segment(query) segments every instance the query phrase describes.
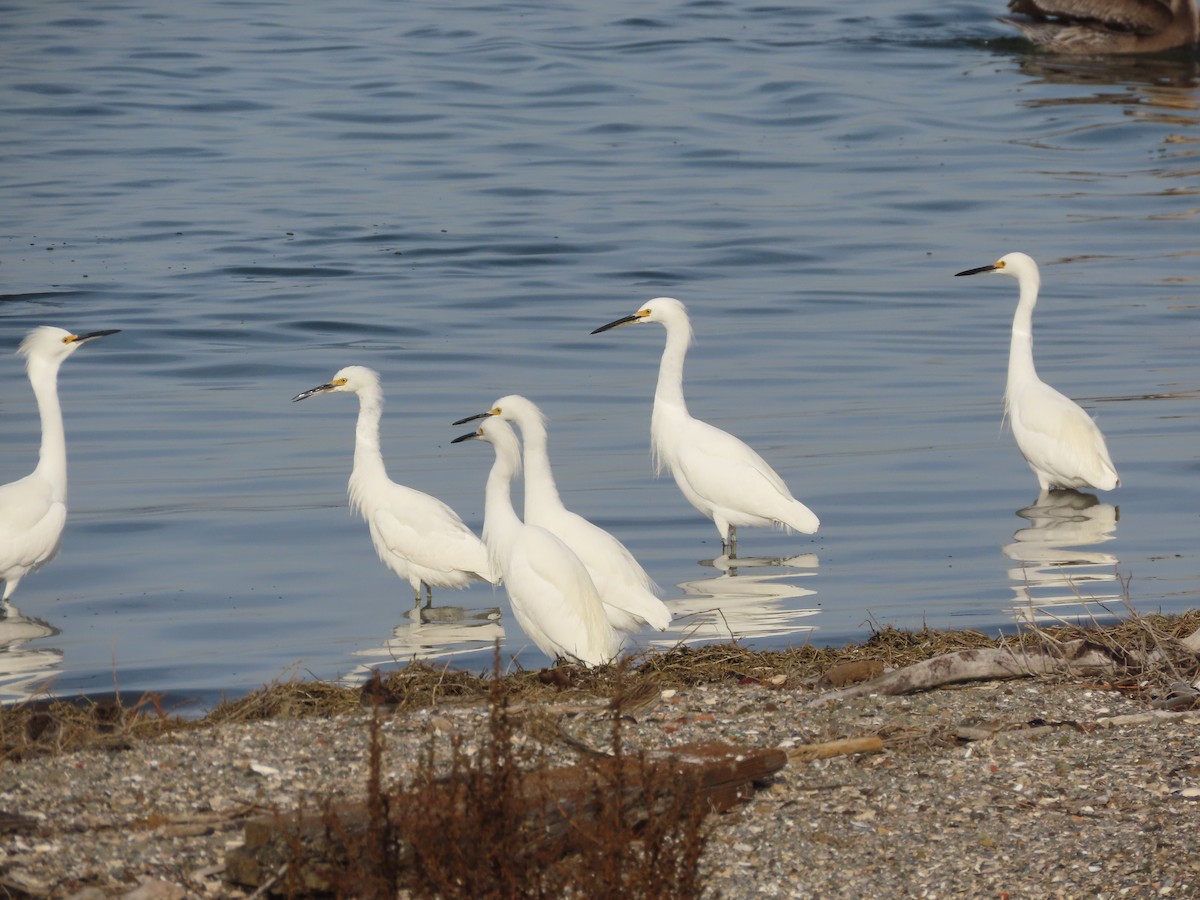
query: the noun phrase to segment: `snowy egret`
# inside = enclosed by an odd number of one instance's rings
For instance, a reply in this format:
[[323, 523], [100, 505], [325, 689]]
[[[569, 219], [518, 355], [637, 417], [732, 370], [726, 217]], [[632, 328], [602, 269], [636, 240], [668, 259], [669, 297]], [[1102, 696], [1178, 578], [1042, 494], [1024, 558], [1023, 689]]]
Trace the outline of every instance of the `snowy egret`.
[[991, 273], [1007, 275], [1018, 279], [1019, 300], [1013, 322], [1005, 399], [1005, 410], [1019, 448], [1037, 477], [1042, 493], [1054, 488], [1088, 488], [1111, 490], [1120, 484], [1102, 433], [1088, 414], [1073, 401], [1039, 379], [1033, 360], [1032, 318], [1040, 284], [1039, 270], [1034, 260], [1024, 253], [1016, 252], [1006, 255], [993, 264], [957, 272], [957, 276]]
[[1008, 9], [1022, 18], [1001, 17], [999, 21], [1016, 27], [1031, 41], [1043, 49], [1064, 54], [1152, 53], [1178, 47], [1192, 46], [1200, 42], [1200, 27], [1195, 0], [1009, 0]]
[[629, 550], [613, 535], [564, 506], [557, 489], [547, 450], [548, 437], [545, 417], [535, 403], [520, 395], [508, 395], [497, 400], [488, 412], [457, 420], [455, 426], [494, 415], [516, 425], [520, 429], [524, 446], [525, 523], [542, 527], [559, 537], [584, 563], [601, 598], [607, 618], [615, 629], [634, 632], [647, 624], [661, 632], [670, 624], [671, 614], [665, 604], [656, 596], [653, 582]]
[[486, 483], [484, 537], [494, 570], [501, 575], [517, 622], [543, 653], [553, 659], [568, 658], [589, 666], [607, 664], [618, 655], [621, 640], [605, 616], [604, 607], [585, 566], [565, 542], [543, 527], [522, 523], [511, 503], [511, 482], [521, 468], [520, 448], [513, 428], [503, 419], [488, 416], [475, 431], [455, 438], [454, 443], [475, 439], [492, 444], [496, 458]]
[[677, 299], [662, 297], [647, 301], [638, 311], [593, 330], [592, 334], [634, 323], [661, 323], [667, 331], [666, 345], [661, 359], [651, 421], [651, 438], [656, 474], [665, 466], [671, 471], [682, 493], [695, 508], [713, 520], [729, 555], [736, 556], [736, 527], [740, 525], [763, 527], [776, 525], [808, 534], [817, 532], [820, 522], [816, 515], [793, 497], [783, 480], [756, 452], [738, 438], [688, 414], [682, 386], [684, 360], [693, 335], [685, 306]]
[[463, 588], [476, 579], [494, 582], [485, 545], [447, 504], [425, 493], [390, 481], [382, 458], [379, 435], [383, 398], [378, 372], [360, 365], [342, 368], [331, 381], [296, 395], [293, 402], [326, 392], [350, 392], [358, 395], [360, 407], [357, 421], [354, 460], [348, 490], [351, 509], [359, 513], [368, 524], [374, 548], [386, 567], [411, 584], [420, 605], [423, 586], [427, 605], [432, 601], [431, 588]]
[[28, 476], [0, 487], [0, 582], [3, 586], [0, 602], [7, 602], [24, 576], [48, 562], [58, 552], [67, 514], [67, 464], [65, 434], [57, 388], [58, 371], [63, 361], [85, 343], [93, 339], [118, 333], [117, 328], [78, 335], [53, 326], [41, 326], [30, 332], [19, 346], [18, 353], [25, 357], [28, 376], [35, 395], [41, 422], [41, 444], [37, 466]]

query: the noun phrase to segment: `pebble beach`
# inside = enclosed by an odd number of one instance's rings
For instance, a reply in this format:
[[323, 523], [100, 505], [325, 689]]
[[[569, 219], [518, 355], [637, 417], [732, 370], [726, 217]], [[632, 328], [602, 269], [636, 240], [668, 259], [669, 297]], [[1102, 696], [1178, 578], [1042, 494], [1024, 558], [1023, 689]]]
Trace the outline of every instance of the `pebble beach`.
[[[900, 697], [867, 696], [825, 706], [812, 704], [812, 690], [751, 679], [666, 689], [625, 720], [623, 738], [630, 747], [652, 749], [716, 740], [751, 748], [794, 747], [867, 735], [883, 739], [882, 751], [810, 761], [792, 760], [739, 807], [716, 818], [702, 862], [706, 897], [774, 897], [1196, 897], [1200, 888], [1200, 711], [1152, 711], [1136, 694], [1086, 679], [1017, 680], [969, 684]], [[226, 881], [225, 855], [239, 846], [247, 819], [322, 799], [357, 799], [364, 794], [371, 712], [361, 710], [324, 717], [204, 724], [104, 748], [8, 761], [0, 769], [0, 890], [13, 897], [100, 898], [248, 897], [257, 889]], [[428, 743], [459, 736], [468, 746], [487, 732], [486, 704], [448, 702], [383, 717], [383, 777], [388, 785], [409, 781]], [[605, 747], [611, 724], [601, 705], [581, 704], [555, 717], [557, 731], [544, 727], [548, 710], [514, 708], [516, 736], [565, 766], [575, 761], [578, 746]]]

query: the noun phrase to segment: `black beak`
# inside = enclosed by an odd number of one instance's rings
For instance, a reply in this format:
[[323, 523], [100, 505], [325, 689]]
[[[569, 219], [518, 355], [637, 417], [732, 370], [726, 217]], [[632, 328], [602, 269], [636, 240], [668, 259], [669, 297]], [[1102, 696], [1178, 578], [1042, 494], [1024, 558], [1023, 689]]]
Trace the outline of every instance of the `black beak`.
[[481, 433], [477, 430], [472, 432], [458, 436], [451, 441], [451, 443], [458, 443], [478, 438]]
[[97, 338], [119, 333], [121, 329], [110, 329], [106, 330], [100, 330], [77, 336], [72, 343], [82, 343]]
[[292, 402], [300, 401], [316, 394], [322, 393], [333, 389], [335, 385], [331, 383], [326, 383], [305, 391], [292, 398]]
[[997, 267], [995, 264], [991, 264], [962, 271], [955, 274], [955, 277], [972, 275], [987, 272], [995, 271]]
[[637, 313], [623, 317], [593, 330], [590, 334], [597, 334], [611, 329], [623, 325], [640, 320], [643, 317]]
[[486, 418], [492, 415], [491, 412], [486, 412], [462, 418], [453, 422], [452, 425], [458, 426], [472, 421]]

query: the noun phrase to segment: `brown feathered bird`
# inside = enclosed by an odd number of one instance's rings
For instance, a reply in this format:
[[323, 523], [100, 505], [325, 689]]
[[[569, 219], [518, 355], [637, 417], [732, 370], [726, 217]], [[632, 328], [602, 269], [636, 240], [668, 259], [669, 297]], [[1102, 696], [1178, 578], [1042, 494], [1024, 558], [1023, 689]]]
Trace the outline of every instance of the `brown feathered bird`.
[[1065, 54], [1109, 54], [1152, 53], [1175, 48], [1194, 46], [1200, 41], [1200, 25], [1195, 0], [1009, 0], [1008, 8], [1022, 18], [1003, 17], [999, 20], [1016, 27], [1031, 41], [1047, 51]]

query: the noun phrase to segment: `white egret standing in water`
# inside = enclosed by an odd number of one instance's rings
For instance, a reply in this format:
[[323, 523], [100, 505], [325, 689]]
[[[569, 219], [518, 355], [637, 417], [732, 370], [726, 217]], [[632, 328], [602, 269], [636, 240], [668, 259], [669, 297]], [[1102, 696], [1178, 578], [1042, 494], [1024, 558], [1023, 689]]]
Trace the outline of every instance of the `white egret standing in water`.
[[819, 518], [792, 495], [783, 480], [757, 453], [737, 437], [689, 415], [682, 387], [684, 359], [692, 338], [692, 330], [685, 306], [677, 299], [662, 297], [647, 301], [638, 311], [593, 330], [592, 335], [626, 324], [659, 323], [667, 330], [666, 345], [661, 359], [651, 421], [651, 437], [656, 473], [668, 467], [688, 502], [713, 521], [730, 556], [736, 555], [736, 526], [743, 525], [761, 527], [777, 525], [808, 534], [818, 531]]
[[358, 394], [359, 405], [353, 466], [348, 489], [350, 506], [368, 523], [371, 539], [378, 556], [388, 568], [411, 585], [420, 605], [424, 586], [426, 605], [432, 603], [431, 588], [463, 588], [474, 580], [494, 581], [485, 545], [447, 504], [423, 492], [390, 481], [382, 457], [379, 435], [383, 398], [378, 372], [360, 365], [342, 368], [331, 381], [296, 395], [293, 402], [326, 392], [345, 392]]
[[610, 624], [588, 570], [566, 543], [544, 528], [523, 523], [511, 503], [511, 482], [521, 468], [520, 448], [514, 431], [505, 420], [488, 416], [475, 431], [455, 438], [454, 443], [475, 439], [492, 444], [496, 457], [486, 483], [484, 537], [494, 569], [502, 577], [516, 621], [530, 638], [550, 659], [566, 658], [589, 666], [607, 664], [618, 655], [621, 640]]
[[455, 425], [495, 415], [519, 427], [523, 443], [525, 493], [524, 518], [525, 524], [543, 527], [561, 539], [584, 563], [601, 598], [607, 618], [614, 628], [623, 631], [635, 631], [646, 625], [662, 631], [670, 624], [671, 612], [655, 594], [652, 580], [628, 549], [610, 533], [565, 507], [557, 489], [547, 449], [548, 439], [545, 417], [535, 403], [520, 395], [508, 395], [497, 400], [488, 412], [458, 420]]
[[1040, 283], [1039, 271], [1034, 259], [1023, 253], [1016, 252], [1005, 255], [995, 263], [955, 273], [960, 276], [988, 273], [1008, 275], [1018, 280], [1019, 300], [1013, 322], [1005, 399], [1005, 410], [1018, 446], [1036, 476], [1042, 493], [1055, 488], [1112, 490], [1120, 484], [1102, 433], [1089, 415], [1078, 404], [1038, 378], [1033, 359], [1032, 314], [1037, 302]]
[[24, 576], [48, 562], [58, 551], [67, 516], [67, 462], [65, 433], [57, 388], [57, 378], [60, 365], [86, 341], [116, 333], [120, 330], [104, 330], [78, 335], [54, 326], [41, 326], [30, 332], [19, 346], [18, 353], [25, 357], [28, 376], [34, 392], [41, 422], [41, 442], [37, 466], [30, 475], [0, 487], [0, 582], [4, 583], [0, 602], [7, 602]]

